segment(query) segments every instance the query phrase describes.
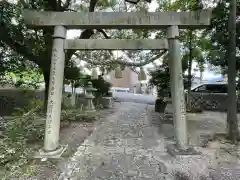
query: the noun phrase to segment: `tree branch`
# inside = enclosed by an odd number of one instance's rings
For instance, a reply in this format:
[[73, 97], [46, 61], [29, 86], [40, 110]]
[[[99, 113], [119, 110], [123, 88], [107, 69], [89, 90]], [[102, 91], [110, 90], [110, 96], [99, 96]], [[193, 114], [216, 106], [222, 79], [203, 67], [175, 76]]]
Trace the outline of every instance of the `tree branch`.
[[71, 1], [72, 0], [66, 0], [66, 1], [62, 7], [63, 10], [67, 9], [70, 5]]
[[45, 3], [45, 10], [50, 11], [54, 11], [58, 10], [57, 3], [57, 1], [55, 0], [43, 0], [43, 3]]
[[137, 70], [132, 67], [129, 68], [134, 72], [139, 75], [140, 73], [136, 71]]
[[94, 65], [101, 65], [118, 64], [128, 66], [140, 67], [150, 63], [158, 59], [166, 53], [168, 51], [164, 50], [166, 51], [162, 51], [159, 55], [157, 55], [154, 57], [146, 61], [140, 62], [130, 62], [118, 59], [114, 60], [106, 61], [105, 62], [93, 61], [87, 58], [85, 59], [81, 59], [81, 57], [76, 53], [74, 53], [75, 56], [88, 63]]
[[[89, 39], [94, 33], [93, 29], [87, 29], [83, 31], [80, 36], [79, 39]], [[98, 1], [99, 0], [92, 0], [90, 1], [89, 12], [94, 12], [95, 7]], [[66, 61], [68, 62], [72, 56], [76, 51], [77, 50], [68, 50], [68, 52], [66, 54]]]
[[37, 62], [39, 61], [39, 57], [34, 55], [31, 50], [31, 48], [27, 47], [25, 44], [21, 43], [18, 42], [13, 39], [15, 38], [9, 38], [12, 36], [8, 34], [10, 33], [9, 31], [4, 24], [3, 22], [0, 27], [0, 32], [5, 35], [1, 37], [1, 40], [5, 43], [13, 50], [23, 56], [37, 64], [38, 64]]
[[103, 35], [106, 39], [110, 39], [110, 38], [106, 33], [105, 31], [101, 29], [97, 29], [97, 31], [103, 34]]
[[[81, 34], [79, 38], [80, 39], [89, 39], [94, 33], [94, 31], [92, 30], [84, 30]], [[72, 56], [76, 51], [77, 50], [68, 50], [66, 54], [66, 63], [70, 60]], [[106, 39], [110, 39], [110, 35], [109, 37], [105, 31], [101, 29], [97, 29], [97, 31], [102, 33]], [[112, 51], [108, 51], [111, 53], [112, 55]]]
[[89, 12], [94, 12], [95, 7], [98, 1], [99, 0], [92, 0], [90, 1]]

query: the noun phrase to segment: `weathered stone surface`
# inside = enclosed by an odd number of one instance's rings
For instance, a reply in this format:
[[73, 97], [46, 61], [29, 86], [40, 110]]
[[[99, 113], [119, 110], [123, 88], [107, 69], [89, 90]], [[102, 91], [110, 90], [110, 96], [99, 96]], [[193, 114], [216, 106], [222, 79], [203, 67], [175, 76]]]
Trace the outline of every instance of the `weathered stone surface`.
[[[227, 94], [222, 93], [197, 93], [193, 92], [192, 94], [191, 92], [191, 97], [192, 107], [194, 108], [211, 111], [215, 111], [226, 112], [227, 110]], [[239, 113], [240, 111], [240, 101], [238, 96], [237, 105], [237, 109]]]
[[167, 39], [162, 39], [157, 40], [151, 39], [140, 39], [136, 40], [128, 39], [69, 39], [65, 41], [65, 49], [69, 49], [88, 50], [137, 50], [167, 50], [168, 48], [168, 43]]
[[153, 29], [166, 28], [170, 25], [176, 25], [182, 28], [187, 28], [192, 27], [201, 28], [205, 26], [210, 25], [211, 14], [211, 10], [204, 10], [197, 12], [86, 12], [55, 12], [33, 11], [26, 10], [22, 13], [26, 24], [36, 26], [56, 26], [58, 25], [67, 26], [68, 29], [85, 29], [90, 28], [127, 29], [142, 29], [140, 28], [149, 29]]
[[126, 180], [130, 178], [135, 179], [156, 179], [163, 180], [166, 169], [163, 162], [152, 156], [166, 155], [166, 151], [164, 147], [164, 141], [157, 141], [160, 139], [161, 135], [157, 133], [157, 128], [151, 125], [151, 120], [145, 118], [148, 117], [146, 109], [146, 105], [140, 104], [123, 103], [119, 108], [119, 112], [112, 117], [112, 119], [108, 119], [100, 129], [96, 131], [92, 137], [86, 142], [88, 145], [83, 148], [79, 148], [73, 159], [78, 160], [74, 167], [66, 169], [59, 180], [66, 178], [91, 179], [117, 179]]
[[230, 164], [225, 164], [223, 167], [221, 164], [221, 166], [211, 172], [210, 175], [212, 179], [213, 180], [239, 180], [240, 178], [240, 165], [238, 164], [234, 164], [228, 165]]
[[[198, 147], [196, 150], [202, 154], [198, 155], [178, 155], [174, 158], [167, 153], [166, 144], [173, 144], [173, 126], [169, 124], [162, 124], [158, 113], [154, 113], [154, 106], [147, 106], [142, 104], [128, 103], [122, 103], [117, 105], [118, 111], [107, 119], [78, 149], [74, 156], [70, 160], [67, 167], [63, 172], [59, 180], [63, 180], [67, 179], [71, 180], [78, 179], [85, 180], [94, 179], [101, 179], [108, 180], [113, 179], [126, 180], [130, 179], [143, 180], [176, 180], [173, 175], [180, 172], [189, 177], [189, 180], [204, 180], [200, 178], [206, 176], [210, 180], [214, 180], [209, 175], [209, 171], [218, 178], [218, 162], [216, 159], [216, 148], [208, 149]], [[198, 118], [189, 121], [189, 138], [198, 133], [198, 128], [208, 123], [203, 119], [210, 117], [202, 115], [203, 121]], [[230, 172], [232, 180], [238, 179], [238, 170], [236, 167], [234, 172]], [[224, 155], [218, 153], [220, 157]], [[230, 171], [225, 168], [225, 172]], [[215, 123], [212, 121], [207, 124]], [[206, 128], [214, 128], [210, 126]], [[199, 131], [204, 129], [204, 126]]]
[[100, 104], [105, 108], [112, 108], [113, 107], [113, 103], [114, 103], [113, 97], [103, 97], [101, 98], [100, 99]]
[[185, 150], [178, 149], [176, 145], [170, 144], [167, 146], [167, 151], [170, 155], [174, 156], [183, 155], [199, 155], [201, 154], [194, 149], [195, 148], [189, 148]]

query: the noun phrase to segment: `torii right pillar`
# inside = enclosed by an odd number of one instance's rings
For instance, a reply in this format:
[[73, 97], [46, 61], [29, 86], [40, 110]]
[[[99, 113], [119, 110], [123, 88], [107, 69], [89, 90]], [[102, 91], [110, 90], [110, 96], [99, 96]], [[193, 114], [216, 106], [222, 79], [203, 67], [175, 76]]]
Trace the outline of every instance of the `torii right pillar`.
[[187, 125], [186, 112], [184, 90], [183, 81], [182, 66], [180, 50], [179, 31], [178, 26], [173, 25], [175, 26], [172, 26], [168, 27], [167, 31], [167, 35], [169, 44], [169, 66], [170, 70], [171, 88], [171, 95], [173, 107], [173, 121], [175, 132], [175, 137], [177, 148], [184, 150], [188, 148], [187, 146], [188, 144], [188, 140], [187, 131], [188, 133]]

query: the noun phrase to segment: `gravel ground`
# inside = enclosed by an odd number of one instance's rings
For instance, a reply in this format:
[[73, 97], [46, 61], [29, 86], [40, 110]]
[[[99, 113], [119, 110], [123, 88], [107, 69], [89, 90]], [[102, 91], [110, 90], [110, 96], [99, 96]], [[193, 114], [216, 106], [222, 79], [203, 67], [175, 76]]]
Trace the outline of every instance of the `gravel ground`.
[[36, 176], [30, 178], [28, 179], [35, 180], [55, 180], [63, 170], [64, 166], [64, 165], [68, 160], [68, 158], [74, 154], [79, 146], [83, 143], [86, 138], [91, 135], [94, 130], [102, 124], [105, 120], [105, 118], [116, 111], [116, 107], [112, 109], [107, 109], [101, 110], [98, 112], [100, 119], [93, 122], [73, 122], [67, 127], [61, 129], [60, 136], [60, 140], [61, 144], [65, 144], [69, 145], [67, 150], [63, 155], [62, 159], [55, 160], [51, 160], [44, 162], [39, 161], [41, 160], [34, 160], [33, 164], [37, 165], [38, 170], [37, 171]]
[[[65, 154], [65, 158], [59, 161], [50, 164], [41, 165], [39, 171], [38, 176], [34, 179], [41, 180], [122, 180], [240, 180], [239, 147], [230, 144], [219, 140], [212, 141], [206, 144], [205, 148], [198, 146], [199, 144], [195, 142], [196, 148], [200, 155], [170, 156], [165, 147], [170, 144], [174, 144], [173, 127], [171, 123], [165, 121], [163, 114], [155, 113], [152, 105], [128, 102], [122, 102], [120, 103], [115, 103], [115, 111], [104, 111], [103, 118], [93, 124], [85, 123], [77, 124], [73, 124], [68, 128], [61, 130], [62, 143], [69, 144], [69, 151]], [[211, 131], [211, 127], [215, 128], [214, 122], [208, 117], [201, 123], [197, 117], [190, 123], [189, 130], [190, 142], [194, 142], [198, 132], [204, 130]], [[215, 116], [214, 119], [218, 119], [216, 126], [219, 127], [219, 119]], [[175, 177], [177, 172], [178, 178]], [[216, 128], [217, 132], [220, 129]], [[183, 177], [183, 175], [189, 178]]]
[[[217, 145], [208, 144], [207, 148], [197, 147], [196, 150], [201, 154], [197, 155], [190, 155], [171, 157], [166, 150], [166, 145], [174, 143], [173, 134], [173, 129], [171, 124], [165, 124], [161, 115], [154, 112], [154, 106], [143, 104], [126, 102], [122, 102], [117, 111], [106, 119], [103, 125], [98, 128], [92, 135], [88, 137], [73, 156], [69, 160], [61, 174], [58, 180], [119, 180], [195, 180], [219, 180], [221, 178], [225, 178], [224, 180], [240, 180], [239, 171], [239, 163], [235, 163], [229, 158], [225, 158], [226, 153], [219, 154], [221, 148]], [[224, 165], [222, 161], [227, 161], [229, 166]], [[182, 173], [189, 178], [181, 177]], [[179, 177], [175, 177], [177, 173]]]

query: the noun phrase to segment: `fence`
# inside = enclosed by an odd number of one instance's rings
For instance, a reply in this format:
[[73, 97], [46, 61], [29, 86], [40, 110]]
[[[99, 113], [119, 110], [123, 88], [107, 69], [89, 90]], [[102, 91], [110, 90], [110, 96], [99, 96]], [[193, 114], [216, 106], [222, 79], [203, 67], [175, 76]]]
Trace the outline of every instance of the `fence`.
[[[192, 93], [191, 96], [191, 100], [193, 107], [196, 106], [201, 106], [201, 107], [203, 110], [216, 111], [224, 112], [227, 111], [228, 104], [227, 101], [227, 94], [209, 93]], [[240, 112], [240, 103], [239, 98], [235, 101], [237, 101], [237, 111]]]

